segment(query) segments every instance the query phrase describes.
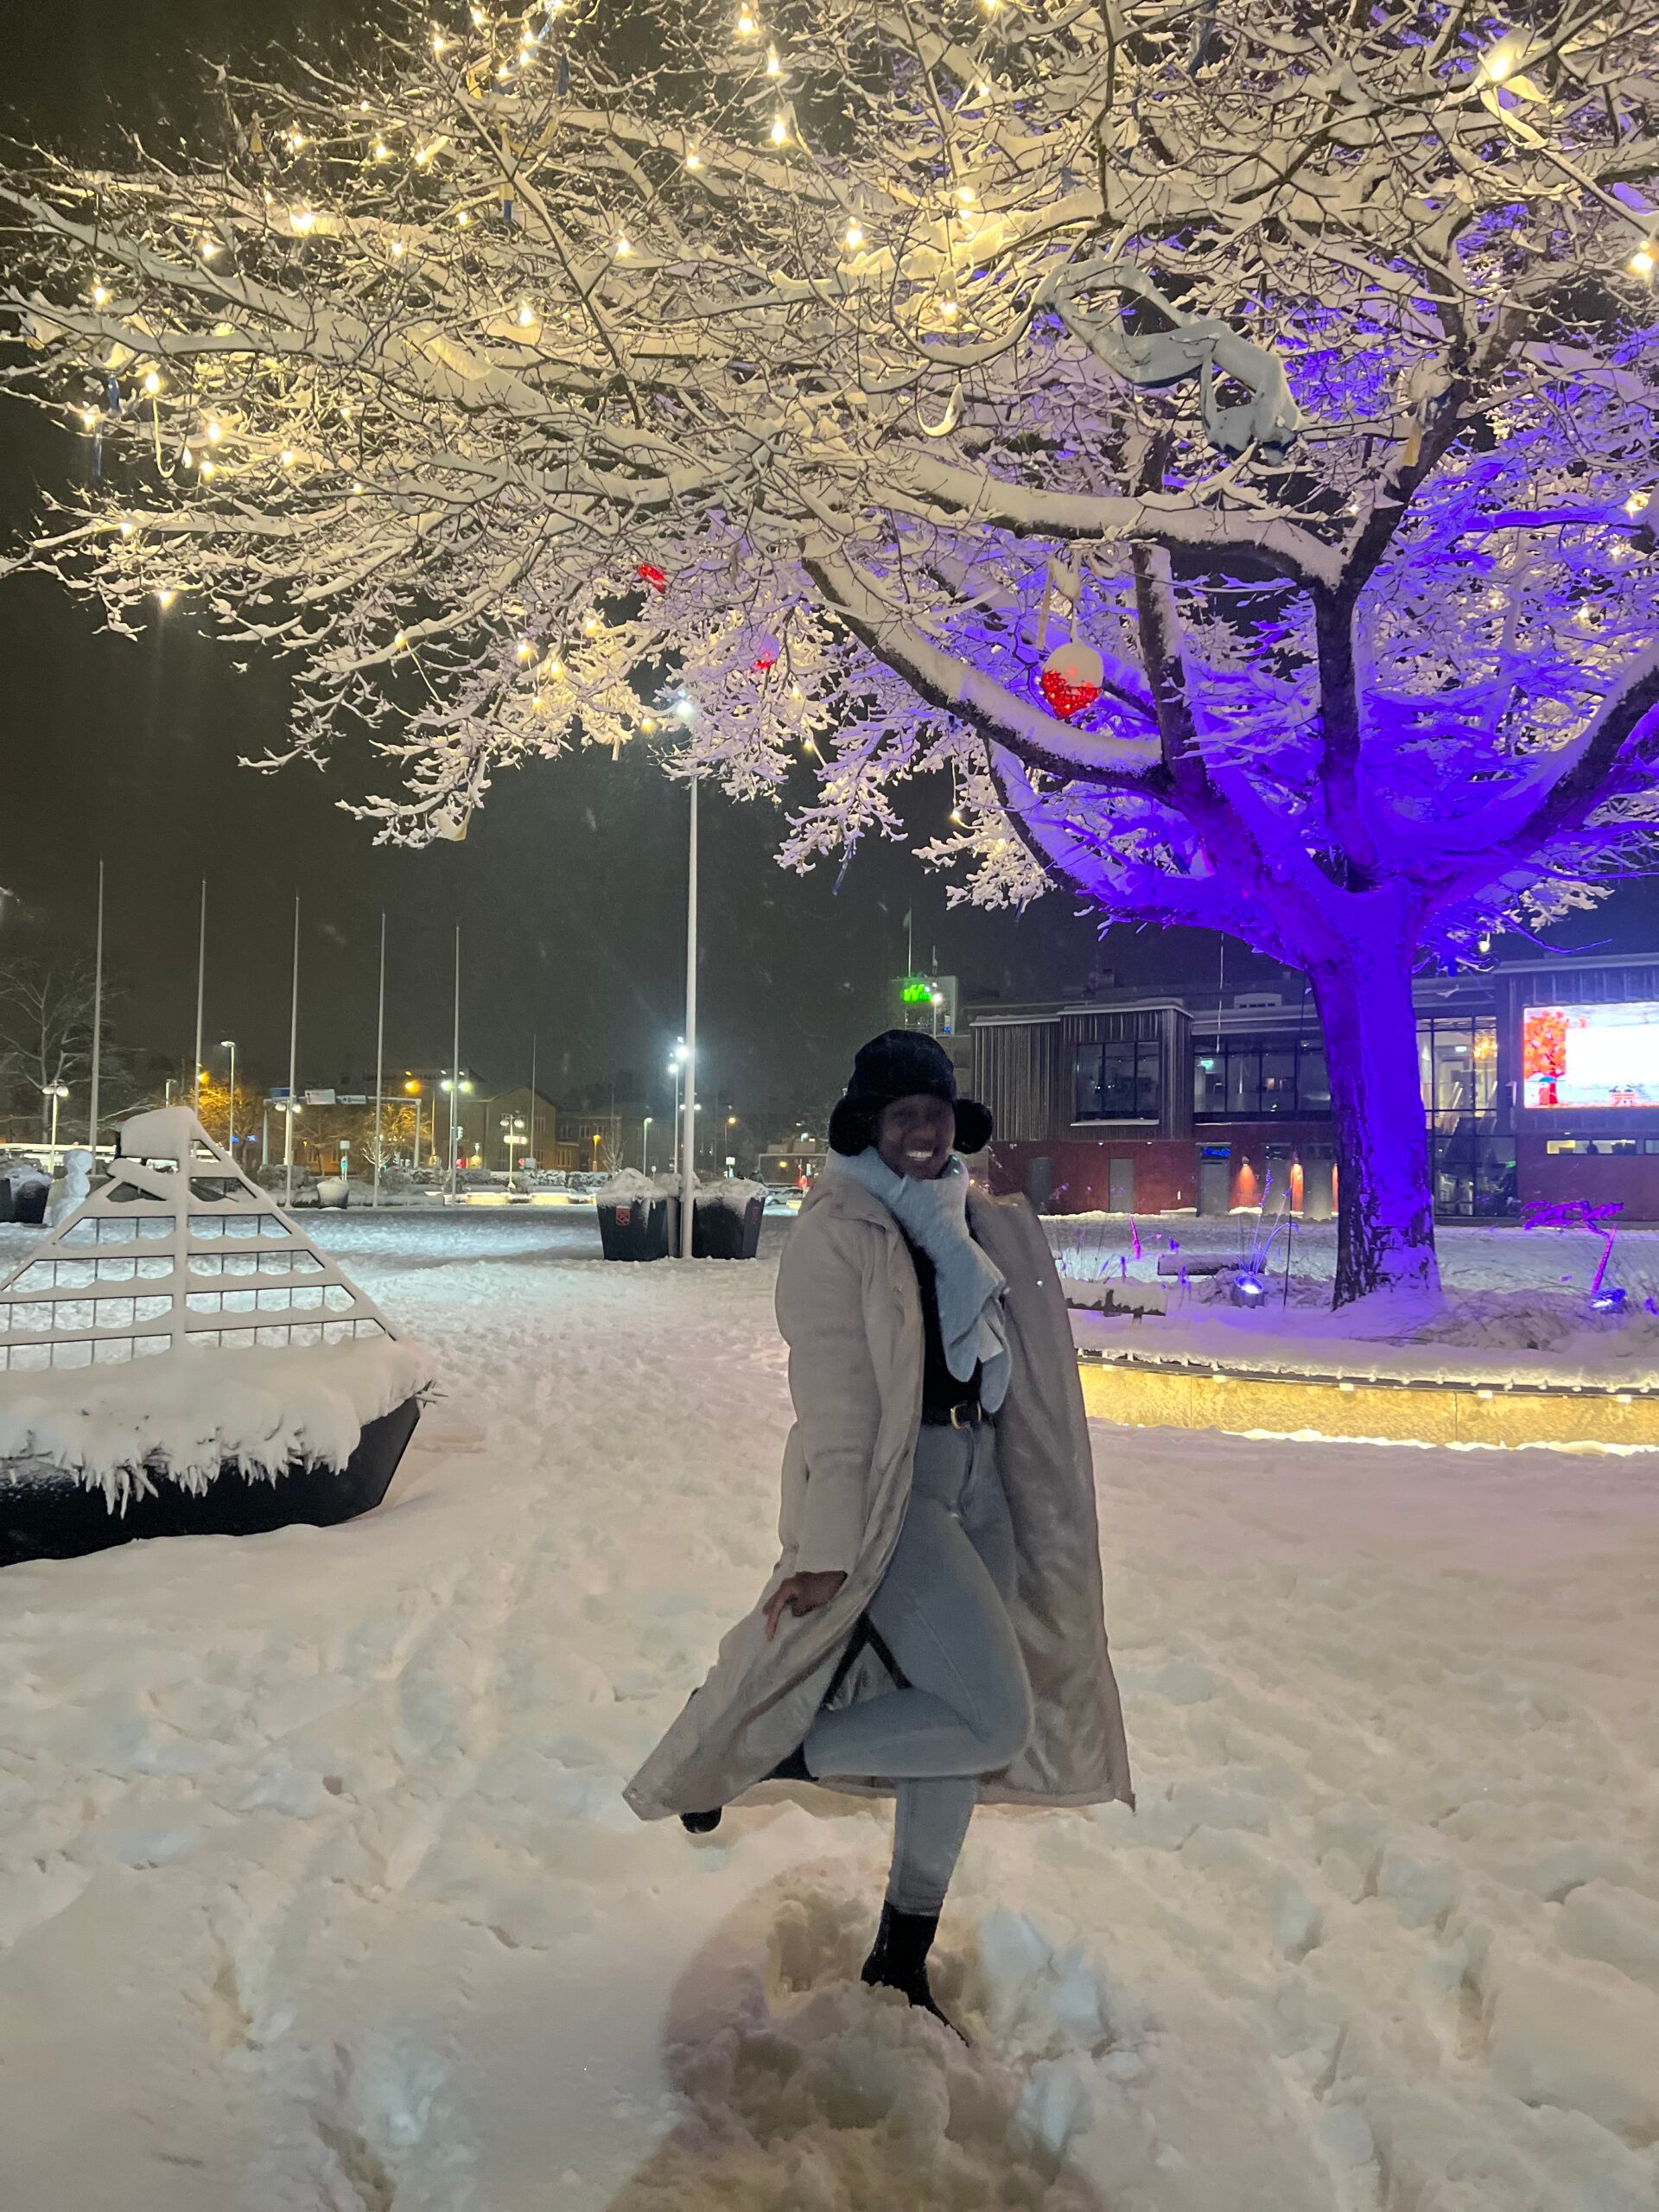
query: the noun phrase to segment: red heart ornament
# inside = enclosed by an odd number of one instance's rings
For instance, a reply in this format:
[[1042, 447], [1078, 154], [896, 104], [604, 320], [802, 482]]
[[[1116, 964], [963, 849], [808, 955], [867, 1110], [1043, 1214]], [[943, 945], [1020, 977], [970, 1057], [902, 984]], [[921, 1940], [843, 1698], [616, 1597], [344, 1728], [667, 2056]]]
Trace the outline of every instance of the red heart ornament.
[[1039, 688], [1049, 708], [1058, 720], [1067, 721], [1094, 702], [1100, 695], [1099, 686], [1083, 683], [1072, 684], [1052, 671], [1044, 670], [1039, 677]]
[[1054, 649], [1046, 658], [1039, 676], [1039, 688], [1052, 713], [1060, 721], [1068, 721], [1099, 699], [1103, 687], [1103, 664], [1098, 651], [1072, 639]]
[[659, 594], [665, 594], [667, 583], [666, 574], [661, 569], [651, 563], [643, 563], [637, 565], [636, 574]]

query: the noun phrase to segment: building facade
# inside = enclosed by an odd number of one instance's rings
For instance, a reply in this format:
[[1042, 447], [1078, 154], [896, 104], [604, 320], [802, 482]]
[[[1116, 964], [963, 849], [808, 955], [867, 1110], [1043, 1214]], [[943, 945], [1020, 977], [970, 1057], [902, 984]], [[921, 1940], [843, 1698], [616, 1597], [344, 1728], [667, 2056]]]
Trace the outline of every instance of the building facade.
[[[1311, 993], [1287, 989], [1239, 992], [1223, 1003], [1192, 994], [1103, 990], [1073, 1003], [969, 1006], [961, 1024], [972, 1042], [972, 1088], [996, 1116], [988, 1167], [994, 1189], [1025, 1191], [1044, 1211], [1222, 1213], [1287, 1196], [1292, 1211], [1312, 1221], [1334, 1213], [1337, 1184], [1328, 1066]], [[1419, 1066], [1430, 1139], [1435, 1209], [1444, 1217], [1504, 1217], [1532, 1205], [1580, 1198], [1621, 1203], [1629, 1220], [1659, 1220], [1659, 955], [1509, 963], [1484, 973], [1421, 978], [1415, 987]]]

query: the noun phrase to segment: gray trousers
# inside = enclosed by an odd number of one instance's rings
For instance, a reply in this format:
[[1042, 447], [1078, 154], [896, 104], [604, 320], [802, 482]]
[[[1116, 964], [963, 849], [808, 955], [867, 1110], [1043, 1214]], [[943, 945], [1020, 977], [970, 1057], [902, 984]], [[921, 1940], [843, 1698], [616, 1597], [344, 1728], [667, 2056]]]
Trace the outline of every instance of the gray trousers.
[[817, 1778], [879, 1777], [894, 1781], [896, 1802], [893, 1857], [887, 1895], [896, 1910], [925, 1914], [940, 1911], [977, 1796], [977, 1777], [1004, 1769], [1025, 1746], [1032, 1727], [1032, 1692], [1006, 1603], [1014, 1587], [1016, 1553], [1007, 1501], [996, 1471], [994, 1429], [923, 1427], [919, 1433], [909, 1504], [899, 1542], [867, 1615], [909, 1686], [819, 1714], [803, 1745], [808, 1770]]

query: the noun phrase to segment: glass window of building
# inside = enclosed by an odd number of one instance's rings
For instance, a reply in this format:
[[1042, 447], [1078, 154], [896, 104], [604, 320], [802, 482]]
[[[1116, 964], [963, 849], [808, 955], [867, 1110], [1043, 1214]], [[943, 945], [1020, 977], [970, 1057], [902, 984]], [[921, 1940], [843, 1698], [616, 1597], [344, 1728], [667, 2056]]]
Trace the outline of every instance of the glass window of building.
[[1261, 1053], [1256, 1049], [1229, 1044], [1226, 1049], [1228, 1073], [1227, 1106], [1230, 1115], [1255, 1116], [1260, 1110]]
[[1274, 1041], [1229, 1040], [1194, 1056], [1193, 1104], [1196, 1116], [1220, 1118], [1287, 1117], [1297, 1115], [1327, 1116], [1331, 1109], [1330, 1084], [1322, 1042], [1290, 1039]]
[[1097, 1046], [1085, 1046], [1079, 1051], [1076, 1065], [1076, 1119], [1080, 1122], [1157, 1118], [1160, 1109], [1160, 1048], [1156, 1039], [1112, 1040]]
[[1436, 1015], [1418, 1024], [1420, 1079], [1424, 1104], [1437, 1131], [1449, 1133], [1494, 1114], [1496, 1107], [1496, 1027], [1491, 1018]]
[[1194, 1112], [1198, 1115], [1222, 1115], [1226, 1111], [1227, 1085], [1225, 1051], [1217, 1050], [1195, 1057], [1194, 1068]]
[[1264, 1115], [1290, 1115], [1297, 1109], [1296, 1055], [1294, 1045], [1262, 1052], [1260, 1111]]

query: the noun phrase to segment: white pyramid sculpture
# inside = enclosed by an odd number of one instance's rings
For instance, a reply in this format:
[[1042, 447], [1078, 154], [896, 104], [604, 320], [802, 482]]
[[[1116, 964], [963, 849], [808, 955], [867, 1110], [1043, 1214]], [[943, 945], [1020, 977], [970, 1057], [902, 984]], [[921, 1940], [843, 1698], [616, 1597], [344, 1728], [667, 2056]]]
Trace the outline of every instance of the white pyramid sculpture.
[[182, 1347], [238, 1349], [397, 1335], [381, 1313], [204, 1131], [188, 1108], [169, 1108], [133, 1116], [121, 1127], [119, 1155], [85, 1202], [0, 1286], [0, 1371], [117, 1363]]

